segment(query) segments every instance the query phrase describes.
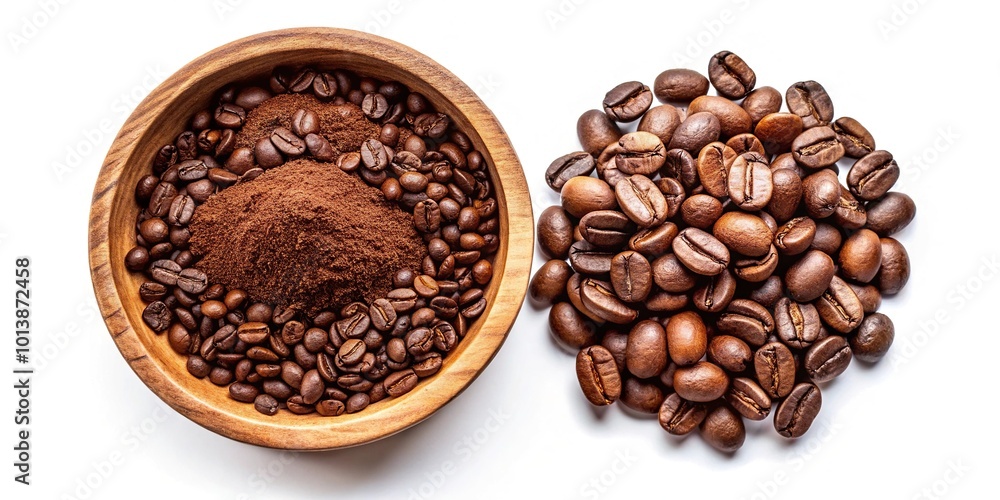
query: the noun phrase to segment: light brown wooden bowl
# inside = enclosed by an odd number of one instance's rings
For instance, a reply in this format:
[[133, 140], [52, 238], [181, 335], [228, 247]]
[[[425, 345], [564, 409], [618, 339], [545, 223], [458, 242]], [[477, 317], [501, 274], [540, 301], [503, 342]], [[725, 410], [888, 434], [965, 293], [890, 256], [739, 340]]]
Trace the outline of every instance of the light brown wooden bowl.
[[[497, 119], [468, 86], [428, 57], [404, 45], [361, 32], [325, 28], [301, 28], [262, 33], [227, 44], [200, 57], [172, 75], [138, 106], [123, 126], [107, 155], [95, 187], [89, 223], [89, 254], [92, 279], [99, 306], [113, 340], [132, 369], [153, 392], [174, 409], [204, 427], [229, 438], [267, 447], [303, 450], [331, 449], [356, 445], [386, 437], [422, 421], [458, 395], [480, 374], [502, 345], [524, 300], [533, 252], [533, 223], [526, 181], [517, 156]], [[468, 135], [486, 159], [495, 188], [501, 221], [500, 246], [494, 262], [495, 275], [486, 293], [490, 305], [453, 352], [448, 355], [439, 373], [423, 382], [405, 396], [380, 401], [360, 413], [333, 417], [295, 415], [283, 410], [273, 417], [261, 415], [250, 405], [231, 400], [227, 390], [188, 374], [184, 357], [173, 352], [164, 337], [155, 335], [140, 318], [144, 305], [137, 293], [143, 277], [124, 268], [124, 255], [134, 244], [134, 224], [139, 208], [134, 199], [134, 188], [140, 177], [150, 171], [152, 157], [163, 144], [172, 143], [195, 112], [206, 107], [216, 91], [225, 84], [269, 74], [276, 65], [308, 65], [343, 68], [382, 79], [397, 80], [426, 97]]]

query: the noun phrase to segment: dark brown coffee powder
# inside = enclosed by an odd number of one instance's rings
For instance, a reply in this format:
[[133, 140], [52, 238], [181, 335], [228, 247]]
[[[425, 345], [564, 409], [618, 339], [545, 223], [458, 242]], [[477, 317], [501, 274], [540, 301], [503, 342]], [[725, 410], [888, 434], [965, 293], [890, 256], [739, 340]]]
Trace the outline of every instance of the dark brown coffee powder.
[[291, 118], [298, 109], [307, 109], [315, 112], [319, 118], [320, 133], [329, 141], [336, 154], [359, 151], [361, 144], [368, 139], [379, 137], [381, 127], [366, 118], [359, 107], [351, 103], [337, 104], [322, 102], [313, 96], [305, 94], [281, 94], [266, 100], [250, 112], [242, 128], [236, 135], [236, 147], [252, 147], [259, 139], [269, 136], [276, 127], [291, 128]]
[[268, 171], [254, 180], [227, 188], [199, 206], [190, 224], [192, 253], [202, 258], [195, 266], [207, 273], [213, 282], [245, 290], [253, 300], [266, 302], [275, 306], [294, 306], [311, 315], [323, 310], [336, 310], [353, 301], [371, 302], [392, 290], [392, 276], [400, 267], [419, 268], [427, 248], [414, 228], [412, 216], [385, 199], [381, 191], [327, 163], [299, 159]]

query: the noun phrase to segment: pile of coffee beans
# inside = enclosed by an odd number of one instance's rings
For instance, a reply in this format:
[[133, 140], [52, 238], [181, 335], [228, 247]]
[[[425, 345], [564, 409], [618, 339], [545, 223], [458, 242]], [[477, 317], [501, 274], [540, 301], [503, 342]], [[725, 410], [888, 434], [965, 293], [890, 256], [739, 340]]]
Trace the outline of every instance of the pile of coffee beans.
[[[134, 192], [140, 210], [136, 222], [136, 246], [125, 255], [126, 268], [145, 276], [138, 293], [147, 304], [141, 316], [151, 330], [164, 335], [175, 352], [186, 357], [189, 374], [227, 388], [233, 400], [252, 404], [262, 414], [273, 415], [283, 408], [293, 413], [332, 416], [356, 412], [381, 399], [407, 394], [423, 379], [434, 375], [487, 306], [484, 290], [493, 277], [492, 257], [499, 247], [499, 218], [484, 155], [475, 149], [468, 135], [456, 129], [448, 116], [435, 110], [427, 98], [394, 81], [385, 82], [341, 70], [280, 67], [266, 80], [228, 85], [219, 92], [211, 107], [195, 114], [173, 143], [164, 145], [152, 160], [152, 173], [141, 178]], [[310, 308], [299, 302], [261, 300], [236, 284], [224, 285], [200, 268], [191, 228], [202, 210], [224, 189], [250, 189], [256, 181], [289, 181], [286, 172], [312, 172], [338, 168], [337, 175], [309, 178], [315, 191], [317, 179], [347, 178], [343, 171], [365, 182], [351, 181], [399, 205], [416, 231], [408, 230], [425, 256], [417, 268], [401, 268], [386, 280], [392, 290], [368, 302], [326, 303]], [[313, 273], [343, 273], [345, 279], [362, 279], [365, 270], [346, 265], [331, 269], [315, 269], [314, 256], [298, 253], [296, 242], [309, 241], [311, 234], [293, 235], [283, 226], [284, 235], [265, 250], [288, 251], [289, 257], [303, 260], [290, 267], [278, 259], [248, 275], [278, 273], [275, 282], [294, 287], [313, 278]], [[258, 139], [245, 140], [256, 108], [290, 95], [284, 102], [305, 102], [303, 109], [289, 108], [286, 116], [256, 119]], [[252, 201], [231, 208], [234, 225], [261, 209]], [[350, 215], [320, 205], [325, 212], [308, 214], [310, 220]], [[291, 183], [280, 191], [290, 196], [311, 195]], [[256, 255], [231, 257], [234, 263], [262, 258]], [[277, 231], [272, 227], [259, 227], [260, 238]], [[347, 119], [357, 114], [364, 127]]]
[[[554, 160], [545, 173], [547, 184], [561, 195], [561, 206], [548, 207], [538, 219], [537, 238], [547, 261], [531, 280], [529, 294], [536, 303], [551, 304], [549, 327], [559, 343], [577, 353], [576, 369], [583, 394], [598, 407], [619, 401], [637, 412], [658, 413], [660, 424], [669, 434], [684, 435], [698, 428], [706, 442], [727, 453], [742, 447], [746, 433], [743, 419], [763, 420], [773, 413], [774, 429], [783, 437], [798, 438], [807, 431], [821, 408], [821, 385], [842, 374], [854, 358], [871, 364], [885, 355], [894, 338], [891, 319], [877, 312], [883, 296], [899, 293], [910, 277], [907, 251], [893, 236], [915, 218], [915, 203], [905, 194], [890, 191], [901, 172], [889, 151], [876, 149], [874, 137], [855, 118], [835, 117], [832, 99], [817, 81], [794, 82], [783, 95], [788, 112], [781, 111], [782, 93], [771, 87], [756, 88], [756, 74], [741, 57], [725, 50], [710, 58], [707, 77], [690, 69], [670, 69], [657, 76], [652, 89], [640, 82], [626, 82], [608, 91], [601, 110], [586, 111], [576, 125], [582, 149]], [[854, 161], [841, 184], [838, 162]], [[634, 131], [623, 132], [624, 124], [637, 120]], [[710, 84], [719, 95], [708, 95]]]

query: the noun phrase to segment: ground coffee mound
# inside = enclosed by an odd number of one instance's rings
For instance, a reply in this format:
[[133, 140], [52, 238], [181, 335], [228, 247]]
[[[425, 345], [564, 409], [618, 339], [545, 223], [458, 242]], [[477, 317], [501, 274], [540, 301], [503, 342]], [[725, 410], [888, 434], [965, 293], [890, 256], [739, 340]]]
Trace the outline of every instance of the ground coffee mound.
[[370, 303], [392, 289], [392, 275], [401, 268], [419, 269], [427, 248], [413, 226], [412, 216], [385, 198], [379, 189], [366, 184], [356, 176], [343, 172], [332, 164], [299, 159], [268, 171], [253, 181], [236, 185], [220, 192], [198, 208], [190, 224], [192, 253], [202, 258], [196, 265], [216, 282], [231, 288], [242, 288], [257, 300], [280, 306], [299, 304], [308, 315], [324, 309], [335, 309], [354, 301]]
[[358, 106], [350, 102], [339, 104], [324, 102], [309, 94], [281, 94], [268, 99], [249, 112], [242, 128], [236, 135], [236, 146], [253, 148], [259, 139], [270, 136], [273, 130], [278, 127], [291, 128], [292, 117], [298, 109], [307, 109], [316, 113], [319, 119], [319, 133], [329, 141], [336, 155], [346, 152], [357, 152], [364, 141], [379, 137], [381, 127], [367, 119]]

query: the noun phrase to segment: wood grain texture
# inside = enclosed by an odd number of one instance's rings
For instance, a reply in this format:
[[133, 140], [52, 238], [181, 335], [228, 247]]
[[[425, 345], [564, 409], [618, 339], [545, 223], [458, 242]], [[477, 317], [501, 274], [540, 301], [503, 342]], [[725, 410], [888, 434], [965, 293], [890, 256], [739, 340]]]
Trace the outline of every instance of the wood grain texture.
[[[426, 56], [400, 44], [365, 33], [327, 28], [301, 28], [258, 34], [215, 49], [185, 66], [159, 86], [138, 106], [119, 132], [104, 162], [94, 190], [89, 227], [89, 255], [94, 291], [110, 334], [129, 366], [155, 394], [177, 411], [206, 428], [233, 439], [269, 447], [302, 450], [319, 450], [352, 446], [384, 438], [422, 421], [465, 389], [487, 365], [505, 340], [523, 301], [529, 277], [533, 247], [533, 224], [530, 199], [521, 165], [500, 123], [473, 91], [452, 74]], [[134, 244], [134, 222], [138, 212], [133, 190], [140, 177], [149, 172], [151, 159], [162, 144], [172, 143], [195, 112], [206, 107], [215, 92], [226, 83], [268, 75], [274, 66], [306, 64], [328, 68], [344, 68], [377, 78], [398, 80], [414, 91], [422, 93], [463, 130], [485, 156], [495, 187], [501, 221], [501, 245], [495, 259], [495, 276], [487, 291], [488, 309], [444, 363], [440, 372], [403, 397], [384, 400], [357, 414], [330, 418], [314, 415], [299, 416], [283, 411], [272, 418], [259, 414], [249, 405], [230, 400], [227, 390], [187, 374], [184, 358], [171, 351], [166, 340], [154, 334], [141, 320], [143, 305], [137, 291], [142, 278], [124, 268], [123, 256]]]

